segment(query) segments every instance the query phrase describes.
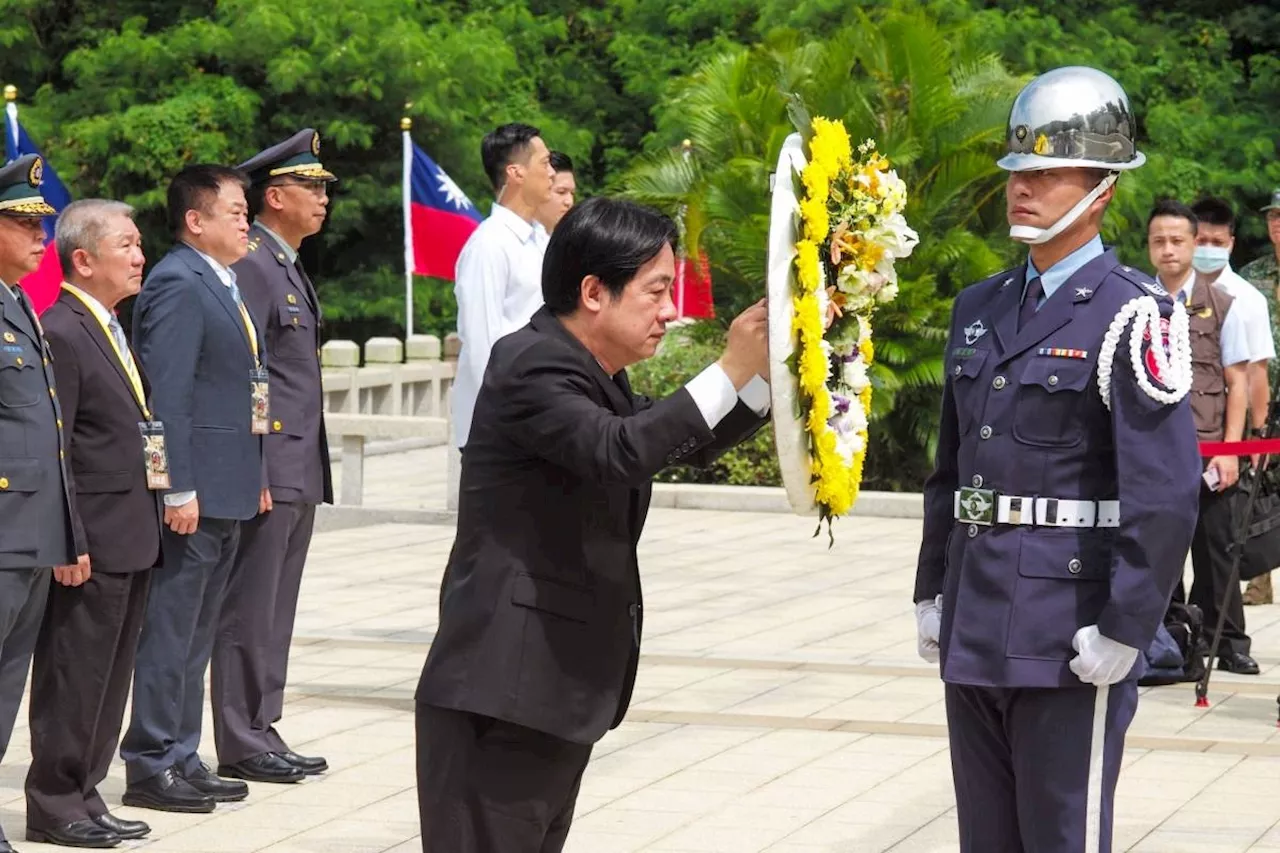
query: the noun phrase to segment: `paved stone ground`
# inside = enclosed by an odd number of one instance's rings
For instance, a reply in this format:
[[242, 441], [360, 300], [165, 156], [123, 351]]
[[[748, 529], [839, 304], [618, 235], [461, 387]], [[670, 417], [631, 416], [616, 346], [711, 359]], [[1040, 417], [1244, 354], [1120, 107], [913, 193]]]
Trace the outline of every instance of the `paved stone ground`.
[[[854, 518], [838, 525], [836, 547], [811, 537], [812, 521], [788, 516], [663, 510], [652, 513], [640, 555], [647, 589], [646, 644], [633, 708], [626, 722], [598, 745], [586, 777], [568, 850], [572, 853], [877, 853], [947, 853], [958, 850], [939, 681], [916, 656], [910, 591], [919, 522]], [[283, 733], [300, 751], [327, 755], [333, 771], [295, 786], [253, 785], [249, 800], [201, 817], [119, 808], [120, 814], [148, 819], [154, 836], [119, 849], [221, 853], [415, 853], [418, 848], [412, 748], [412, 691], [435, 624], [435, 595], [453, 534], [448, 527], [385, 525], [319, 535], [304, 586]], [[1116, 849], [1156, 853], [1280, 852], [1280, 735], [1274, 725], [1280, 674], [1280, 606], [1248, 609], [1261, 678], [1215, 677], [1211, 709], [1194, 709], [1188, 687], [1146, 690], [1130, 739], [1119, 798]], [[439, 506], [444, 478], [424, 471], [433, 451], [369, 459], [370, 504]], [[0, 775], [0, 823], [24, 853], [57, 849], [22, 842], [26, 726], [16, 733]], [[117, 764], [103, 789], [108, 802], [119, 803], [124, 771]]]

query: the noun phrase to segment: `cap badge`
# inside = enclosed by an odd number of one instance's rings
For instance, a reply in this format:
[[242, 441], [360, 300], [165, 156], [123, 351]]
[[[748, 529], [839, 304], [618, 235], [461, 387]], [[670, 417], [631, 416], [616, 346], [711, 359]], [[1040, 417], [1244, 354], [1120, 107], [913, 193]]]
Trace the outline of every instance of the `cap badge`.
[[28, 177], [28, 181], [31, 186], [38, 187], [41, 185], [43, 176], [43, 163], [42, 158], [38, 157], [33, 162]]
[[314, 156], [319, 156], [320, 146], [320, 140], [318, 132], [313, 132], [311, 143], [311, 151]]

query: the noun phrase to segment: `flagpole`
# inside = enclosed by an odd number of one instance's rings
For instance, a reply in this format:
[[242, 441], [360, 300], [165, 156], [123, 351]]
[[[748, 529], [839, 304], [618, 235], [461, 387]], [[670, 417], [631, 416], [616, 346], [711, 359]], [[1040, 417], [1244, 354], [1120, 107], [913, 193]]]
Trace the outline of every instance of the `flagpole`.
[[[681, 260], [684, 262], [677, 265], [677, 280], [675, 284], [676, 288], [678, 319], [684, 319], [686, 277], [689, 255], [686, 236], [687, 232], [686, 223], [687, 205], [682, 204], [679, 211], [680, 215], [680, 238]], [[692, 141], [687, 138], [682, 141], [682, 154], [684, 162], [688, 163], [691, 155]]]
[[405, 286], [405, 329], [406, 339], [413, 335], [413, 282], [415, 262], [413, 243], [411, 208], [412, 186], [411, 188], [412, 161], [411, 118], [406, 116], [401, 119], [400, 125], [402, 130], [402, 197], [404, 240]]
[[7, 142], [6, 149], [16, 154], [18, 147], [18, 118], [16, 101], [18, 94], [16, 86], [9, 84], [4, 87], [4, 98], [6, 102], [6, 116]]

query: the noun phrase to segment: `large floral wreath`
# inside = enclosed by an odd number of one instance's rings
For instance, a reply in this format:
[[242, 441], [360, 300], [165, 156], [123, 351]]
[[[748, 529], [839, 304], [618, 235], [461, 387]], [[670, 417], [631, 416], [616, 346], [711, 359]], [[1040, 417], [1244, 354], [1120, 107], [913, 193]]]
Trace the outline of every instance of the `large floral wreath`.
[[[807, 478], [802, 492], [793, 481], [786, 484], [795, 509], [809, 513], [816, 508], [821, 522], [849, 513], [858, 495], [867, 448], [872, 389], [869, 372], [874, 356], [871, 321], [877, 308], [894, 300], [898, 290], [894, 261], [909, 256], [919, 239], [901, 214], [906, 202], [906, 187], [870, 139], [854, 150], [842, 122], [813, 118], [806, 150], [798, 151], [799, 139], [793, 136], [784, 148], [776, 178], [779, 185], [791, 178], [792, 187], [775, 187], [774, 221], [771, 228], [771, 279], [785, 273], [790, 305], [784, 310], [774, 304], [781, 288], [771, 280], [771, 346], [787, 343], [782, 360], [794, 378], [794, 394], [782, 393], [792, 406], [780, 412], [775, 398], [774, 419], [796, 417], [806, 437], [807, 471], [789, 469], [779, 441], [784, 479]], [[793, 261], [781, 268], [772, 256], [790, 238]], [[790, 206], [790, 224], [778, 222]]]

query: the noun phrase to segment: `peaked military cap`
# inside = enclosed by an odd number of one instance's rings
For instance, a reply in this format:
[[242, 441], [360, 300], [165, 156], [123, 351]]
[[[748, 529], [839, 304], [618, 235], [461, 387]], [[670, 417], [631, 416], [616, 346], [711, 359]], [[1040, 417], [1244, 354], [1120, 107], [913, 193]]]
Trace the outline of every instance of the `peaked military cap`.
[[1270, 203], [1262, 208], [1260, 209], [1264, 212], [1275, 210], [1280, 210], [1280, 188], [1276, 188], [1273, 192]]
[[0, 168], [0, 214], [12, 216], [35, 217], [57, 214], [57, 212], [44, 198], [39, 189], [43, 179], [43, 159], [38, 155], [24, 155]]
[[265, 183], [272, 178], [284, 176], [293, 176], [304, 179], [330, 182], [338, 180], [336, 176], [324, 168], [319, 159], [320, 143], [319, 133], [310, 127], [300, 131], [285, 141], [264, 150], [237, 167], [248, 175], [253, 184]]

